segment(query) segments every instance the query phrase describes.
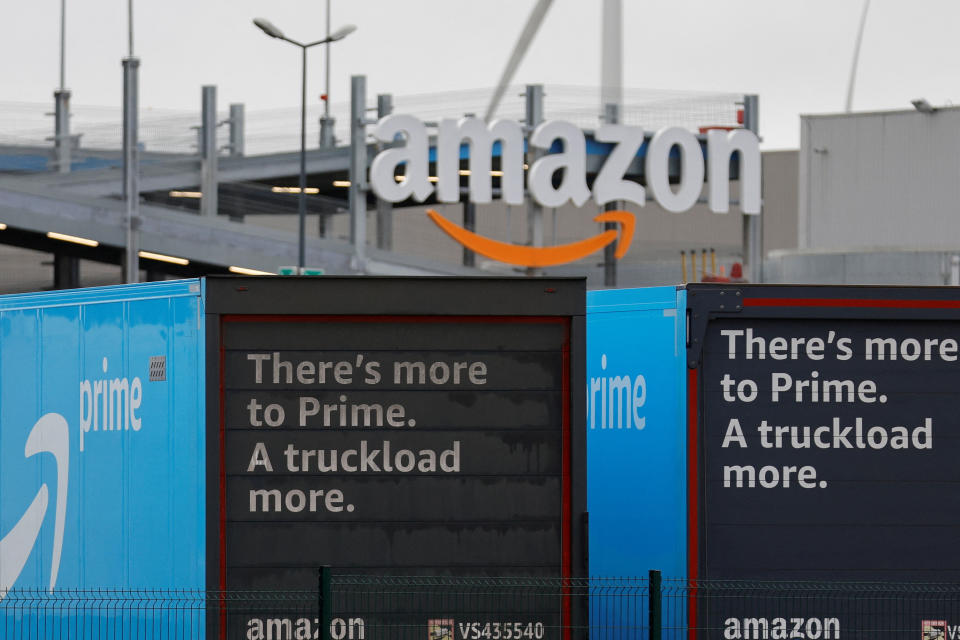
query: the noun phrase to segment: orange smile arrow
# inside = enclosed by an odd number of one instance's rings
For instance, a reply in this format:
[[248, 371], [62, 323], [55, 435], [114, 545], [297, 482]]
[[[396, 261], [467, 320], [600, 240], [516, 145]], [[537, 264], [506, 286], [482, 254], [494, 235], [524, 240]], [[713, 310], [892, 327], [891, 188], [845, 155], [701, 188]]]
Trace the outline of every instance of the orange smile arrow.
[[[617, 239], [618, 230], [607, 230], [595, 236], [576, 242], [550, 247], [531, 247], [496, 241], [476, 234], [448, 220], [432, 209], [426, 212], [432, 221], [453, 239], [474, 252], [495, 260], [520, 266], [533, 267], [544, 267], [573, 262], [605, 247]], [[626, 211], [607, 211], [595, 217], [595, 222], [618, 222], [620, 226], [620, 238], [614, 256], [619, 259], [625, 255], [632, 241], [635, 223], [635, 215]]]

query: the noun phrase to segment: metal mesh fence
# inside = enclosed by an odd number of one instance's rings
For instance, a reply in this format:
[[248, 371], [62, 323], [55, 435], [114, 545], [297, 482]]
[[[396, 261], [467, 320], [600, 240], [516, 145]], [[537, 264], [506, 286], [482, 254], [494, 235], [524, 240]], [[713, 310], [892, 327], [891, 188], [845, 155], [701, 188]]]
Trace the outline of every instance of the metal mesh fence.
[[[693, 130], [709, 126], [736, 126], [742, 95], [733, 93], [716, 93], [685, 91], [663, 91], [644, 89], [624, 89], [621, 121], [625, 124], [642, 126], [649, 130], [670, 126], [684, 127]], [[413, 114], [426, 121], [462, 116], [469, 113], [483, 117], [493, 89], [479, 89], [395, 97], [394, 102], [396, 112]], [[586, 129], [596, 128], [600, 123], [601, 106], [599, 100], [599, 92], [596, 88], [564, 85], [544, 85], [544, 111], [546, 119], [566, 120]], [[524, 85], [514, 85], [507, 90], [496, 114], [498, 118], [523, 120], [525, 116]]]
[[12, 639], [123, 639], [252, 638], [280, 640], [288, 638], [462, 640], [624, 639], [675, 640], [719, 639], [760, 640], [794, 639], [879, 639], [946, 640], [960, 636], [960, 584], [853, 582], [694, 581], [651, 578], [606, 578], [574, 579], [478, 577], [474, 578], [338, 575], [314, 589], [273, 591], [225, 591], [138, 589], [45, 590], [15, 589], [0, 592], [0, 637]]
[[662, 636], [668, 638], [690, 637], [703, 638], [738, 638], [744, 640], [803, 638], [813, 640], [847, 638], [867, 640], [911, 638], [918, 640], [944, 640], [960, 636], [960, 584], [866, 582], [706, 581], [664, 580], [662, 592]]
[[[147, 151], [183, 154], [197, 154], [197, 131], [192, 128], [200, 125], [200, 111], [142, 108], [139, 114], [139, 140]], [[0, 102], [0, 144], [40, 146], [53, 145], [49, 138], [54, 135], [53, 104], [10, 102]], [[120, 107], [72, 105], [71, 109], [71, 134], [80, 134], [80, 148], [116, 150], [122, 146], [122, 111]], [[222, 127], [218, 133], [226, 145], [228, 133]], [[228, 114], [224, 112], [222, 119], [226, 118]]]
[[[340, 576], [332, 579], [333, 616], [340, 615], [346, 622], [357, 617], [363, 619], [370, 638], [383, 638], [449, 640], [541, 640], [547, 638], [621, 638], [646, 637], [647, 582], [627, 579], [472, 578]], [[349, 617], [342, 617], [342, 612], [351, 612]]]
[[[625, 89], [621, 118], [623, 123], [656, 129], [666, 126], [682, 126], [693, 130], [707, 126], [736, 126], [741, 94]], [[200, 108], [194, 110], [141, 108], [139, 139], [146, 151], [181, 154], [197, 154], [197, 127], [200, 123]], [[299, 105], [290, 107], [247, 111], [245, 117], [246, 154], [251, 155], [299, 150], [300, 116]], [[413, 114], [426, 122], [472, 114], [483, 117], [493, 89], [484, 88], [398, 96], [394, 97], [394, 112]], [[42, 146], [52, 144], [48, 139], [53, 134], [52, 104], [12, 102], [0, 102], [0, 144]], [[117, 149], [121, 146], [122, 114], [120, 107], [88, 106], [71, 104], [71, 134], [81, 134], [80, 147], [90, 149]], [[567, 120], [585, 128], [597, 127], [601, 113], [598, 88], [546, 84], [544, 108], [546, 118]], [[496, 117], [518, 120], [524, 119], [524, 86], [516, 85], [507, 89]], [[331, 115], [336, 119], [335, 134], [341, 145], [349, 139], [349, 102], [331, 103]], [[308, 104], [307, 121], [308, 148], [319, 146], [319, 119], [323, 111], [322, 103]], [[228, 143], [227, 127], [219, 127], [218, 143], [221, 148]], [[228, 109], [222, 108], [218, 114], [218, 123], [229, 118]], [[375, 102], [375, 95], [367, 97], [372, 106]]]
[[[316, 637], [314, 631], [318, 621], [318, 591], [245, 591], [213, 592], [185, 589], [62, 589], [52, 590], [13, 589], [0, 592], [0, 637], [13, 640], [127, 640], [186, 640], [218, 637], [216, 625], [225, 620], [228, 630], [234, 622], [231, 638], [248, 637], [238, 629], [240, 622], [259, 621], [265, 631], [268, 620], [278, 621], [269, 625], [270, 638]], [[308, 635], [297, 635], [295, 628], [300, 620], [308, 621], [312, 632]], [[257, 625], [244, 625], [254, 629]]]
[[0, 629], [4, 638], [18, 639], [115, 638], [163, 638], [198, 637], [203, 631], [204, 602], [190, 592], [117, 590], [58, 590], [51, 592], [40, 590], [16, 589], [5, 593], [0, 605]]

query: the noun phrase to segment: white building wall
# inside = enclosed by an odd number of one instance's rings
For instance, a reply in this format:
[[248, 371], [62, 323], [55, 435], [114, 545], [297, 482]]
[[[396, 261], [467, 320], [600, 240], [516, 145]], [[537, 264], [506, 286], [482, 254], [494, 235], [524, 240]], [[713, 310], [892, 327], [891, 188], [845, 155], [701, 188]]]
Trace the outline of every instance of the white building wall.
[[960, 107], [948, 107], [929, 114], [913, 111], [807, 116], [801, 118], [801, 144], [799, 174], [798, 244], [801, 249], [858, 249], [890, 247], [933, 250], [960, 247]]

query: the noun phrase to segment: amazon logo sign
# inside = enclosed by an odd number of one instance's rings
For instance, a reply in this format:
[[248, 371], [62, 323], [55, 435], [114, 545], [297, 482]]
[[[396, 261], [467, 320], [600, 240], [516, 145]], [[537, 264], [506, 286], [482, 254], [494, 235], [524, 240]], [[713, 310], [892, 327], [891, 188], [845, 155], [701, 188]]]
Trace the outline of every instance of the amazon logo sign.
[[[378, 141], [392, 145], [375, 156], [370, 169], [370, 187], [379, 198], [394, 203], [412, 199], [422, 203], [433, 195], [441, 204], [461, 201], [460, 180], [461, 144], [469, 144], [468, 200], [481, 205], [493, 202], [492, 161], [495, 142], [500, 145], [500, 197], [506, 204], [523, 205], [526, 191], [535, 202], [545, 207], [558, 207], [570, 203], [579, 207], [592, 198], [598, 206], [617, 201], [644, 207], [649, 194], [663, 209], [676, 214], [689, 210], [699, 201], [705, 177], [708, 184], [708, 206], [713, 213], [728, 213], [730, 202], [730, 162], [735, 152], [739, 157], [740, 210], [745, 214], [759, 214], [761, 201], [761, 165], [758, 138], [751, 130], [710, 130], [706, 135], [706, 151], [695, 134], [680, 127], [663, 128], [649, 136], [642, 127], [605, 123], [594, 132], [594, 140], [612, 145], [590, 188], [588, 184], [586, 135], [571, 122], [545, 121], [530, 132], [528, 147], [545, 152], [533, 161], [524, 177], [525, 131], [519, 122], [502, 119], [488, 123], [476, 117], [440, 120], [436, 140], [436, 185], [429, 179], [430, 142], [426, 124], [411, 115], [396, 114], [380, 119], [372, 133]], [[527, 267], [544, 267], [576, 261], [618, 240], [615, 257], [619, 259], [627, 253], [634, 233], [635, 217], [630, 211], [607, 211], [593, 218], [598, 222], [618, 222], [621, 231], [608, 230], [584, 240], [553, 247], [535, 247], [506, 243], [474, 233], [428, 209], [427, 216], [455, 241], [490, 259]], [[626, 178], [627, 171], [645, 144], [645, 186]], [[680, 171], [671, 184], [670, 165], [672, 156], [679, 154]], [[559, 182], [553, 179], [561, 171]]]

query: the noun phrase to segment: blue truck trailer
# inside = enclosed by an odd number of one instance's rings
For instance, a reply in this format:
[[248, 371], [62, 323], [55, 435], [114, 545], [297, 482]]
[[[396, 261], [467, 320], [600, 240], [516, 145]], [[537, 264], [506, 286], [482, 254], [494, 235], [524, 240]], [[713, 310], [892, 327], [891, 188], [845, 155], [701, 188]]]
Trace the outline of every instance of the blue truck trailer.
[[[956, 405], [960, 379], [960, 298], [955, 287], [878, 287], [724, 284], [690, 284], [682, 287], [590, 292], [587, 299], [588, 502], [590, 513], [590, 566], [592, 575], [645, 574], [652, 569], [682, 580], [689, 599], [682, 608], [683, 627], [707, 635], [712, 628], [730, 638], [777, 637], [788, 623], [804, 628], [802, 637], [852, 637], [862, 633], [895, 634], [905, 626], [933, 637], [956, 617], [955, 598], [917, 597], [925, 588], [930, 593], [960, 579], [960, 557], [954, 552], [960, 524], [955, 487], [960, 478], [955, 461], [960, 451]], [[917, 589], [915, 594], [871, 612], [843, 600], [860, 589]], [[730, 586], [755, 583], [768, 591], [740, 598]], [[795, 595], [804, 590], [821, 594], [801, 602]]]
[[[4, 637], [313, 637], [322, 624], [312, 595], [292, 610], [289, 603], [238, 604], [231, 596], [277, 589], [315, 591], [321, 565], [356, 574], [535, 576], [554, 580], [586, 577], [584, 420], [582, 396], [584, 361], [584, 283], [582, 279], [336, 278], [210, 278], [0, 297], [0, 634]], [[579, 624], [586, 610], [567, 594], [544, 608], [490, 612], [541, 630]], [[378, 621], [356, 615], [339, 622], [351, 634]], [[424, 624], [436, 605], [427, 598], [408, 624]]]
[[[74, 593], [79, 598], [110, 588], [203, 589], [205, 582], [205, 484], [203, 282], [190, 281], [4, 296], [0, 300], [0, 607], [12, 589]], [[57, 627], [55, 616], [43, 632], [54, 638], [67, 631]], [[12, 603], [4, 613], [25, 615], [22, 607]]]
[[[651, 569], [688, 581], [703, 593], [714, 580], [955, 580], [960, 572], [952, 546], [960, 526], [952, 490], [957, 481], [956, 393], [960, 302], [954, 288], [698, 286], [586, 292], [579, 280], [215, 278], [0, 297], [0, 634], [4, 637], [122, 637], [136, 609], [137, 637], [254, 637], [319, 630], [312, 596], [305, 611], [246, 610], [209, 594], [290, 587], [310, 591], [324, 563], [358, 574], [538, 576], [544, 579], [644, 575]], [[588, 614], [589, 624], [639, 633], [635, 612], [589, 611], [566, 595], [544, 610], [511, 612], [541, 629], [571, 629]], [[763, 608], [791, 613], [791, 601], [759, 597], [708, 610], [692, 598], [679, 606], [689, 628], [728, 628], [730, 621], [777, 621]], [[854, 632], [862, 622], [831, 610], [827, 600], [799, 612], [812, 630]], [[916, 620], [948, 620], [943, 606], [917, 601]], [[185, 599], [150, 600], [155, 590], [178, 591]], [[426, 611], [416, 610], [401, 624], [419, 629]], [[439, 629], [453, 618], [430, 618]], [[873, 624], [891, 623], [878, 611]]]
[[660, 570], [664, 576], [681, 577], [686, 573], [686, 434], [685, 430], [686, 374], [686, 290], [670, 286], [639, 289], [603, 290], [587, 292], [587, 397], [588, 505], [590, 528], [589, 562], [592, 576], [646, 576], [650, 569]]

